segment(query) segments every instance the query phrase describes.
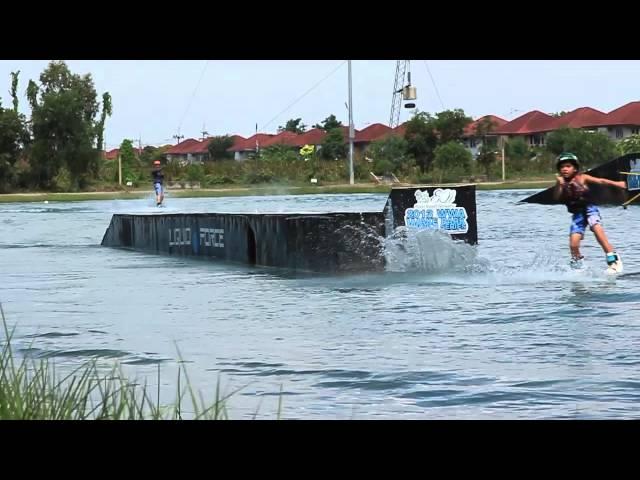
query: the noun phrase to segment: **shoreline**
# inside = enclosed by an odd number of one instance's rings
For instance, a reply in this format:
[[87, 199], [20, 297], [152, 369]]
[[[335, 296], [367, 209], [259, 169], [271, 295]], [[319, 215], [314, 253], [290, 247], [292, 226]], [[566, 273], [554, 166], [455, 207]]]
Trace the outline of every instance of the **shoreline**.
[[[332, 194], [367, 193], [388, 193], [391, 189], [391, 185], [378, 185], [367, 183], [360, 183], [355, 185], [343, 184], [316, 186], [286, 186], [282, 185], [256, 186], [242, 186], [218, 188], [167, 190], [167, 196], [175, 198], [192, 198], [238, 196], [287, 195]], [[63, 193], [37, 192], [0, 194], [0, 203], [41, 202], [62, 202], [100, 200], [124, 200], [139, 199], [154, 195], [150, 187], [149, 189], [135, 189], [124, 191], [73, 192]], [[476, 183], [477, 190], [530, 189], [543, 189], [553, 185], [553, 180], [532, 180], [528, 181], [486, 182]], [[405, 186], [410, 184], [399, 184]]]

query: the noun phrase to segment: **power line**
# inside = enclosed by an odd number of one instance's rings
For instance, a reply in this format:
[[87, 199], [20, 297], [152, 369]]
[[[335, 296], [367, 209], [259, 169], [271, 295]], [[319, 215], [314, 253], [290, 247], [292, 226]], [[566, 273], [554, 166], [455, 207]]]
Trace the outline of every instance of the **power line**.
[[209, 60], [207, 60], [204, 65], [202, 70], [198, 81], [189, 101], [186, 109], [180, 121], [178, 128], [178, 130], [180, 130], [184, 120], [189, 110], [197, 92], [209, 62]]
[[341, 63], [327, 75], [324, 77], [299, 97], [283, 110], [266, 123], [261, 126], [261, 129], [264, 130], [268, 126], [281, 115], [286, 112], [306, 96], [318, 86], [332, 75], [345, 64], [348, 62], [346, 60]]
[[437, 96], [441, 104], [442, 109], [444, 110], [445, 108], [444, 104], [442, 100], [436, 84], [434, 79], [432, 75], [426, 60], [423, 60], [435, 90]]

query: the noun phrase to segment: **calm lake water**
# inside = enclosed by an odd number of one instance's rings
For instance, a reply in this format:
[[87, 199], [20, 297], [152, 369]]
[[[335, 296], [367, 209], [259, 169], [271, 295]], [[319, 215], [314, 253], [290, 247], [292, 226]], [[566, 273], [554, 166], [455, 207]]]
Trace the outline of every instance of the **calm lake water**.
[[[159, 256], [100, 247], [100, 242], [113, 213], [382, 211], [387, 195], [327, 195], [184, 199], [167, 198], [167, 209], [155, 209], [151, 200], [0, 204], [0, 298], [10, 325], [15, 325], [15, 349], [22, 354], [51, 357], [62, 371], [95, 357], [107, 368], [118, 361], [129, 375], [156, 387], [159, 364], [163, 399], [171, 401], [175, 392], [179, 355], [184, 361], [193, 386], [213, 400], [218, 379], [225, 393], [237, 391], [228, 402], [231, 418], [274, 418], [281, 398], [283, 417], [308, 419], [559, 418], [637, 418], [640, 398], [640, 275], [609, 279], [604, 276], [605, 258], [590, 231], [583, 244], [590, 271], [580, 274], [567, 269], [569, 216], [564, 207], [516, 203], [534, 191], [481, 191], [477, 193], [479, 246], [472, 247], [432, 235], [416, 235], [404, 250], [389, 242], [390, 271], [381, 274], [347, 276], [299, 275], [282, 270]], [[622, 256], [626, 272], [640, 272], [636, 232], [640, 231], [640, 208], [601, 208], [607, 234]]]

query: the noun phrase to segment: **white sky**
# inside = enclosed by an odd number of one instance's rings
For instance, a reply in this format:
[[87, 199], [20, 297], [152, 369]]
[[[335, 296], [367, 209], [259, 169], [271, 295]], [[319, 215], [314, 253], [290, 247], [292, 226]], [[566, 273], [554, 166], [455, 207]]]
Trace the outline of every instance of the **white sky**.
[[[348, 124], [348, 114], [345, 104], [348, 98], [347, 67], [345, 60], [235, 61], [191, 61], [73, 60], [67, 62], [73, 73], [92, 73], [99, 96], [107, 90], [113, 97], [113, 116], [106, 122], [106, 141], [108, 149], [117, 147], [124, 138], [141, 139], [144, 146], [174, 143], [173, 135], [200, 138], [203, 124], [210, 135], [228, 134], [253, 135], [257, 123], [261, 132], [273, 132], [288, 119], [300, 117], [309, 127], [333, 113], [344, 123]], [[607, 112], [631, 101], [640, 100], [640, 61], [553, 61], [411, 60], [412, 84], [418, 88], [418, 109], [433, 113], [446, 109], [461, 108], [474, 118], [487, 114], [494, 114], [510, 120], [532, 109], [552, 112], [588, 106]], [[373, 122], [388, 123], [389, 119], [395, 69], [394, 60], [353, 61], [353, 95], [355, 128], [360, 129]], [[10, 105], [10, 71], [20, 70], [21, 111], [29, 113], [24, 93], [29, 79], [36, 80], [47, 64], [48, 60], [1, 60], [0, 65], [0, 96], [5, 107]], [[318, 82], [322, 82], [288, 110], [282, 112]], [[401, 121], [407, 120], [411, 112], [403, 109]]]

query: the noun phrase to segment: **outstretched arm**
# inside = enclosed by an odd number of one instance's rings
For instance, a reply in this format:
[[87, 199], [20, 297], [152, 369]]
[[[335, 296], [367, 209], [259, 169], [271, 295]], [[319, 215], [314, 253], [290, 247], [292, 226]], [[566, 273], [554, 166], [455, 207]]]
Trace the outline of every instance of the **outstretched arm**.
[[586, 183], [590, 183], [603, 185], [607, 185], [617, 187], [622, 189], [626, 189], [626, 181], [614, 181], [604, 178], [594, 177], [583, 173], [583, 181]]

